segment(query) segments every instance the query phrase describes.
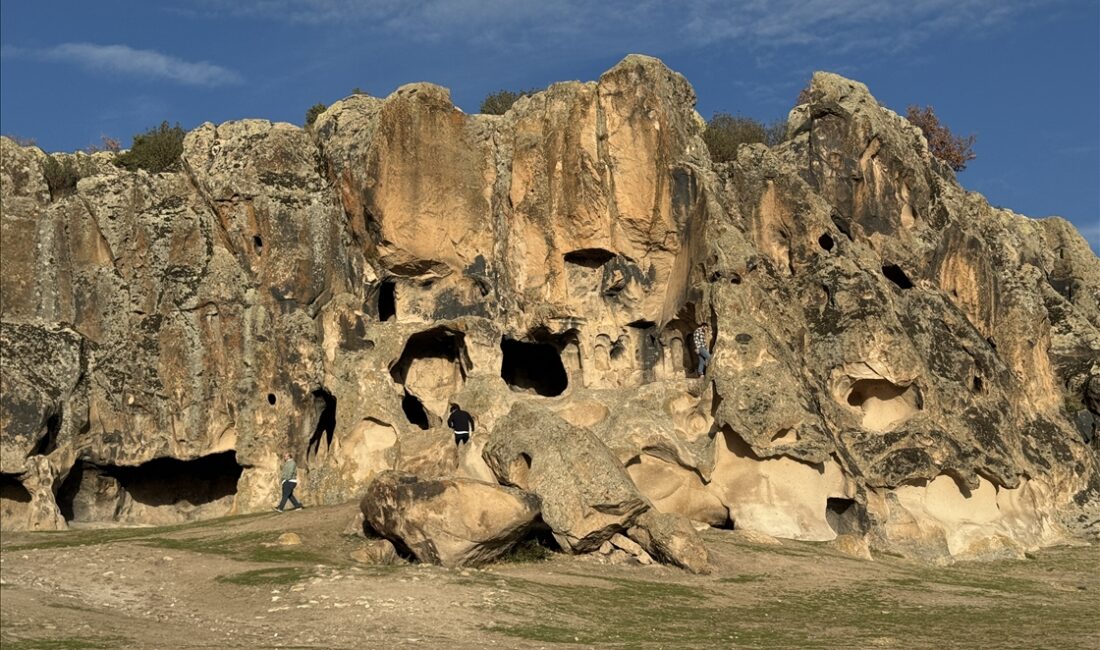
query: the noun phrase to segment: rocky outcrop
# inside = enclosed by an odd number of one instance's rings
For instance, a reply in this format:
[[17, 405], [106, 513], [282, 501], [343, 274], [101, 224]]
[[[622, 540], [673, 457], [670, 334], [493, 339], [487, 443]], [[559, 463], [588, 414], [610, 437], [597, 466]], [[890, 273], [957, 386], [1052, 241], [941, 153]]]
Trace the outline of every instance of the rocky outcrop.
[[[309, 129], [257, 120], [203, 125], [186, 136], [180, 172], [121, 172], [106, 154], [76, 155], [83, 175], [72, 194], [52, 196], [43, 173], [45, 154], [0, 138], [0, 346], [0, 500], [5, 528], [56, 528], [88, 522], [168, 522], [269, 508], [283, 450], [299, 460], [301, 498], [327, 504], [357, 498], [376, 475], [396, 467], [438, 481], [469, 477], [524, 486], [542, 497], [542, 514], [564, 548], [584, 552], [629, 529], [650, 509], [717, 526], [805, 540], [855, 539], [871, 548], [934, 560], [1014, 556], [1095, 524], [1100, 491], [1095, 433], [1100, 411], [1100, 260], [1062, 219], [1033, 220], [990, 205], [932, 157], [920, 132], [853, 81], [822, 72], [813, 77], [806, 102], [790, 111], [788, 140], [774, 147], [743, 146], [730, 164], [709, 160], [689, 83], [653, 58], [631, 55], [596, 81], [561, 83], [519, 101], [503, 116], [466, 115], [436, 85], [410, 84], [381, 99], [358, 94], [333, 104]], [[690, 332], [702, 321], [713, 325], [715, 358], [704, 379], [694, 379]], [[457, 450], [444, 424], [450, 403], [459, 403], [476, 417], [472, 445]], [[674, 563], [677, 553], [653, 544], [646, 551]]]
[[475, 565], [491, 561], [506, 553], [526, 536], [539, 515], [539, 501], [534, 495], [515, 489], [463, 478], [443, 479], [422, 479], [410, 474], [397, 471], [387, 471], [378, 475], [369, 485], [361, 504], [366, 523], [376, 532], [420, 561], [448, 566]]

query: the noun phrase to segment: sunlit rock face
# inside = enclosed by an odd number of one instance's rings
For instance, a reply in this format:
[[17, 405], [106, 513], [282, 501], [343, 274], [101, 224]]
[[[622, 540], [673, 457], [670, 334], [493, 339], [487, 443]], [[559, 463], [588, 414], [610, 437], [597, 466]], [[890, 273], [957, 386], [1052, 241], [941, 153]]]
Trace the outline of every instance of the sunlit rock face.
[[[309, 129], [257, 120], [202, 125], [187, 135], [180, 171], [156, 175], [121, 171], [106, 154], [76, 155], [86, 173], [70, 196], [50, 196], [42, 152], [2, 138], [0, 296], [3, 392], [0, 396], [0, 504], [4, 529], [54, 529], [77, 524], [165, 523], [262, 509], [274, 504], [281, 453], [290, 450], [299, 465], [299, 497], [312, 504], [361, 499], [375, 475], [395, 469], [426, 479], [512, 485], [558, 505], [538, 514], [564, 548], [580, 553], [633, 529], [650, 509], [709, 524], [807, 541], [859, 536], [872, 548], [934, 561], [1014, 556], [1095, 524], [1100, 496], [1096, 448], [1086, 444], [1100, 421], [1100, 262], [1070, 225], [1057, 217], [1036, 221], [989, 205], [931, 156], [919, 129], [878, 104], [863, 85], [828, 73], [815, 74], [805, 103], [791, 110], [787, 140], [774, 148], [747, 144], [729, 164], [710, 161], [690, 83], [655, 59], [632, 55], [592, 83], [564, 82], [520, 100], [503, 116], [467, 115], [438, 86], [413, 83], [382, 99], [358, 94], [331, 105]], [[712, 325], [715, 358], [704, 379], [695, 378], [691, 333], [703, 321]], [[475, 416], [471, 445], [456, 447], [445, 421], [456, 402]], [[536, 468], [544, 463], [589, 477], [572, 485]], [[467, 537], [454, 562], [491, 555]]]

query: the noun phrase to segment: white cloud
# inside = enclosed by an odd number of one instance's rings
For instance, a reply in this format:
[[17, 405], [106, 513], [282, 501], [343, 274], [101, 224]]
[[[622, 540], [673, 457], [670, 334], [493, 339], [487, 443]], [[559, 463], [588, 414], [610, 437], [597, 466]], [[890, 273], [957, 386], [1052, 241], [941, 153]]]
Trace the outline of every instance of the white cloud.
[[654, 0], [546, 0], [538, 1], [490, 0], [205, 0], [205, 6], [214, 11], [305, 24], [362, 23], [416, 40], [431, 41], [448, 38], [503, 45], [546, 42], [558, 38], [610, 39], [655, 47], [703, 46], [732, 42], [754, 50], [802, 46], [831, 51], [883, 49], [901, 51], [946, 34], [982, 34], [1015, 18], [1023, 11], [1036, 6], [1065, 4], [1066, 0], [935, 0], [700, 0], [665, 2]]
[[189, 62], [152, 50], [135, 49], [125, 45], [103, 45], [88, 43], [64, 43], [50, 48], [24, 48], [5, 46], [2, 53], [5, 58], [27, 58], [72, 64], [92, 71], [120, 75], [139, 76], [198, 86], [219, 86], [239, 83], [243, 80], [238, 73], [218, 65], [206, 62]]

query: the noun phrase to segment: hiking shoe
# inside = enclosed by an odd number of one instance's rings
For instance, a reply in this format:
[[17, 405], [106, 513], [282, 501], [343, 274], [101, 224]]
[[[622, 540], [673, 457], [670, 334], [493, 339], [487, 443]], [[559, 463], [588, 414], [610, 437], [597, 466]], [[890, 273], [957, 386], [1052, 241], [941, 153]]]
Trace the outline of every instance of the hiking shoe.
[[280, 513], [282, 513], [285, 511], [282, 509], [277, 507], [273, 507], [273, 510]]

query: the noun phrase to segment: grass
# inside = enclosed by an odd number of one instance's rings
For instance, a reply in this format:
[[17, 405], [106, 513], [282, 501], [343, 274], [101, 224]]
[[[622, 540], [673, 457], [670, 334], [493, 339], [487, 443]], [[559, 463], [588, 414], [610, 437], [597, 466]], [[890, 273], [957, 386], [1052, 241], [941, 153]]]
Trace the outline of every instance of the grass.
[[4, 650], [90, 650], [109, 649], [125, 647], [127, 640], [120, 637], [64, 637], [52, 639], [26, 639], [18, 640], [4, 639], [2, 645]]
[[33, 533], [40, 541], [5, 545], [2, 550], [9, 551], [51, 549], [108, 544], [115, 542], [140, 539], [237, 523], [260, 516], [270, 516], [270, 513], [254, 513], [157, 527], [108, 528], [89, 530], [45, 531]]
[[319, 554], [296, 547], [272, 546], [277, 536], [274, 532], [255, 532], [228, 536], [213, 536], [178, 538], [160, 537], [142, 538], [141, 543], [145, 545], [170, 550], [219, 555], [238, 560], [269, 563], [279, 562], [324, 564], [328, 561]]

